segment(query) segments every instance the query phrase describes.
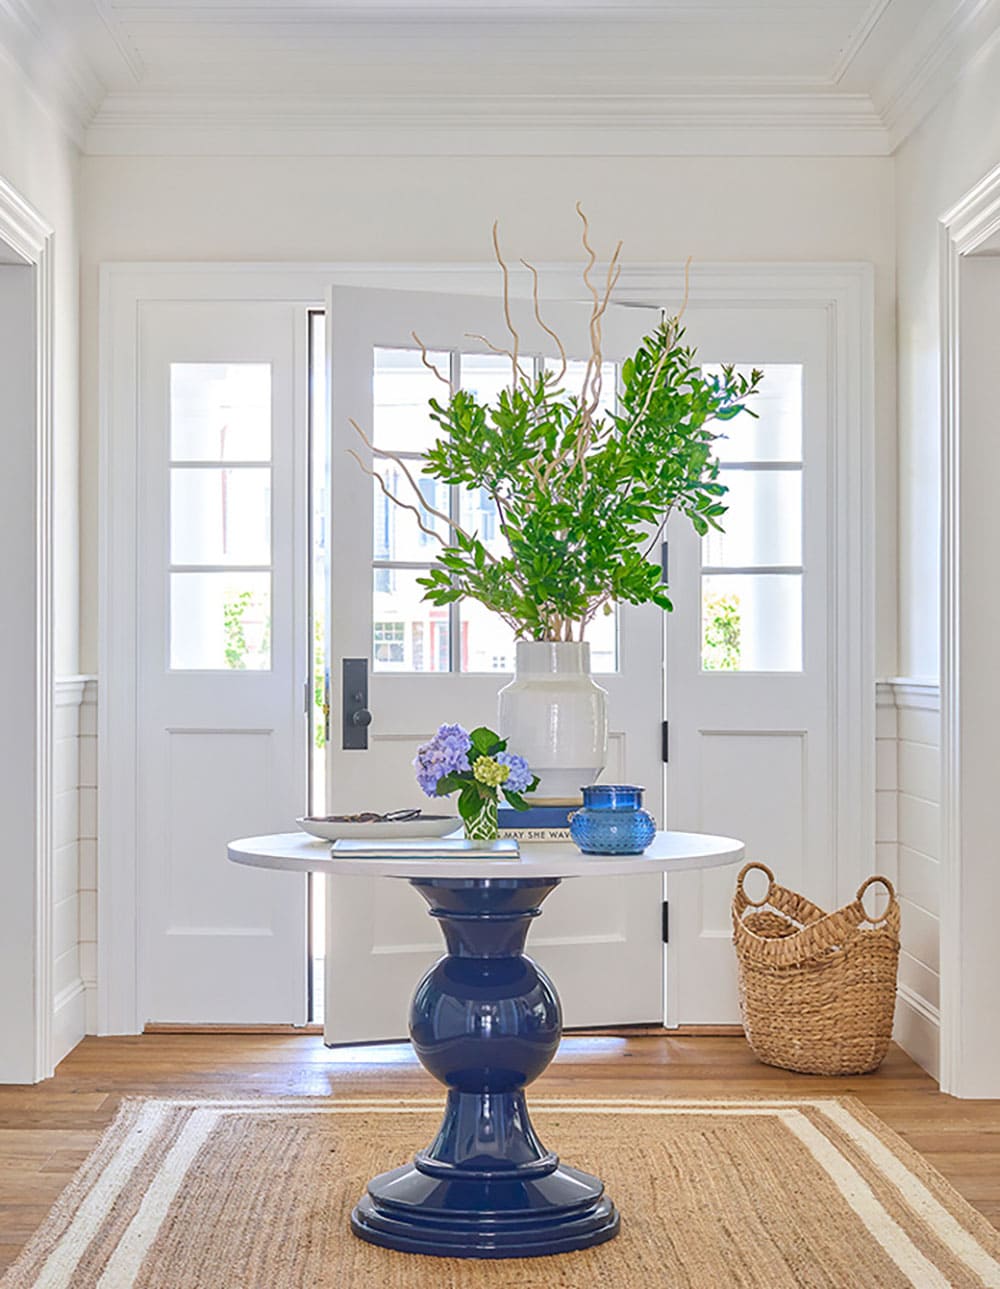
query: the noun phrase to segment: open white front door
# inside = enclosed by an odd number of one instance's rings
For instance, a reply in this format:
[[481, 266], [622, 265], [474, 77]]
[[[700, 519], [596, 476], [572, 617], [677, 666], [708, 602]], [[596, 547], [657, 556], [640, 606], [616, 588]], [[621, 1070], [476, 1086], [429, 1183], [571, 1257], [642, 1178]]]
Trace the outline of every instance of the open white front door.
[[308, 636], [305, 588], [305, 309], [286, 303], [213, 303], [147, 302], [140, 313], [138, 569], [138, 836], [140, 1021], [166, 1022], [303, 1023], [306, 1009], [306, 877], [233, 866], [226, 859], [226, 842], [238, 836], [292, 830], [305, 802], [306, 728], [303, 697]]
[[[838, 522], [844, 542], [851, 517], [838, 515], [825, 308], [734, 309], [691, 309], [685, 321], [702, 363], [732, 362], [765, 370], [761, 393], [750, 403], [760, 419], [741, 416], [724, 428], [728, 437], [717, 444], [728, 492], [724, 532], [701, 540], [682, 522], [669, 525], [669, 582], [675, 609], [667, 624], [667, 711], [669, 720], [668, 827], [725, 834], [745, 840], [748, 858], [765, 862], [781, 881], [830, 908], [835, 884], [833, 748], [835, 708], [833, 582]], [[668, 1025], [739, 1023], [730, 911], [735, 869], [669, 877]]]
[[[471, 602], [440, 610], [425, 603], [415, 579], [433, 561], [438, 544], [421, 532], [411, 516], [386, 503], [379, 488], [346, 452], [350, 447], [371, 465], [371, 455], [348, 422], [355, 418], [377, 445], [401, 453], [419, 477], [420, 457], [438, 435], [427, 413], [427, 398], [446, 399], [449, 391], [425, 365], [411, 332], [417, 332], [446, 381], [492, 395], [510, 381], [510, 362], [467, 334], [476, 332], [504, 345], [503, 317], [497, 300], [336, 288], [328, 309], [331, 405], [331, 715], [328, 800], [332, 811], [432, 806], [416, 786], [411, 763], [417, 747], [443, 722], [495, 725], [498, 691], [513, 669], [513, 640], [500, 620]], [[567, 881], [551, 896], [529, 942], [529, 952], [558, 980], [568, 1026], [659, 1021], [662, 1017], [661, 879], [652, 877]], [[422, 901], [404, 882], [351, 877], [328, 880], [326, 1039], [329, 1043], [396, 1038], [405, 1034], [408, 1003], [417, 978], [443, 952], [439, 934]], [[646, 784], [650, 809], [661, 818], [662, 614], [653, 609], [625, 609], [591, 640], [597, 678], [610, 691], [610, 761], [604, 779]], [[657, 323], [654, 310], [613, 308], [604, 319], [605, 391], [615, 389], [615, 367]], [[368, 708], [373, 715], [365, 749], [345, 749], [341, 722], [343, 659], [353, 659], [368, 670]], [[485, 498], [422, 480], [430, 504], [487, 534], [495, 519]], [[558, 331], [572, 355], [586, 354], [590, 305], [545, 306], [546, 321]], [[516, 312], [524, 352], [542, 362], [555, 348], [524, 307]], [[389, 484], [401, 495], [406, 485], [397, 466], [386, 462]], [[454, 812], [453, 801], [441, 801], [436, 808]]]

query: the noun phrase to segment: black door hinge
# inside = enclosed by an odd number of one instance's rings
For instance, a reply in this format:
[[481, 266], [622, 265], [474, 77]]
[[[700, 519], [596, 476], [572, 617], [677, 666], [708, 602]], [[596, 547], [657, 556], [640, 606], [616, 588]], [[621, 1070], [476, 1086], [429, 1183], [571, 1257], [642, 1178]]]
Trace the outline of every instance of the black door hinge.
[[663, 763], [669, 763], [669, 721], [662, 721], [661, 732], [661, 753]]
[[669, 903], [665, 899], [662, 903], [662, 942], [665, 944], [669, 943]]
[[669, 550], [668, 543], [665, 539], [661, 544], [660, 560], [661, 564], [661, 583], [667, 587], [669, 584]]

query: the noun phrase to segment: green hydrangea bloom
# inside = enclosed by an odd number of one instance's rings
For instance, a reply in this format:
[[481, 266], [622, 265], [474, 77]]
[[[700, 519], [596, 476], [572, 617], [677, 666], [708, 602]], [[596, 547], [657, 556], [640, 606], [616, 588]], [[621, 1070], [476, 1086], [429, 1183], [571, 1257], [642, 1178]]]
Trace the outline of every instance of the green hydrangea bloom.
[[495, 758], [481, 755], [473, 764], [473, 773], [476, 780], [491, 787], [496, 787], [503, 783], [510, 775], [510, 766], [499, 764]]

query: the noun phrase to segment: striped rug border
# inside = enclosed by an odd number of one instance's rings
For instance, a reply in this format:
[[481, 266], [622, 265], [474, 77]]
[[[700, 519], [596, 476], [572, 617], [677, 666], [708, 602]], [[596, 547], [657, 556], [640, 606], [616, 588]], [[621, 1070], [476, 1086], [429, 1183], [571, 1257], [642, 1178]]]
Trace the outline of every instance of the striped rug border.
[[[987, 1289], [1000, 1289], [1000, 1236], [933, 1166], [855, 1096], [741, 1097], [568, 1097], [539, 1095], [530, 1099], [533, 1111], [606, 1116], [774, 1115], [796, 1136], [903, 1274], [919, 1289], [949, 1289], [950, 1280], [917, 1247], [902, 1225], [891, 1216], [837, 1139], [846, 1139], [882, 1184], [889, 1186], [916, 1221], [927, 1226], [950, 1252]], [[191, 1111], [179, 1133], [155, 1167], [135, 1215], [114, 1252], [100, 1283], [108, 1286], [129, 1285], [197, 1155], [221, 1118], [241, 1114], [338, 1114], [433, 1115], [442, 1109], [442, 1097], [283, 1096], [281, 1095], [123, 1097], [115, 1117], [88, 1158], [0, 1284], [21, 1286], [20, 1269], [43, 1260], [32, 1289], [72, 1289], [75, 1266], [117, 1196], [122, 1193], [172, 1111]]]

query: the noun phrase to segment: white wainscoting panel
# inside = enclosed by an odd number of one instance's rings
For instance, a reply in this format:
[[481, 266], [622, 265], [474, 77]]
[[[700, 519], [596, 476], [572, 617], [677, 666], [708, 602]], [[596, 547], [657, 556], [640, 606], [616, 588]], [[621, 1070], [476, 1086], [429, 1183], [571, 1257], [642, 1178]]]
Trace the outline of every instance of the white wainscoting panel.
[[98, 683], [95, 677], [87, 677], [80, 712], [79, 749], [79, 779], [80, 809], [79, 816], [80, 970], [86, 993], [87, 1034], [97, 1034], [97, 946], [98, 928], [97, 905], [97, 796], [98, 790], [97, 719]]
[[52, 901], [52, 1065], [57, 1064], [80, 1040], [86, 1032], [86, 998], [80, 963], [80, 876], [79, 853], [80, 751], [80, 712], [87, 680], [79, 675], [55, 680], [53, 731], [53, 812], [54, 816]]
[[937, 682], [899, 678], [878, 685], [877, 752], [877, 869], [895, 880], [901, 904], [901, 947], [895, 1036], [900, 1045], [936, 1079], [939, 1071], [940, 819], [940, 692]]

